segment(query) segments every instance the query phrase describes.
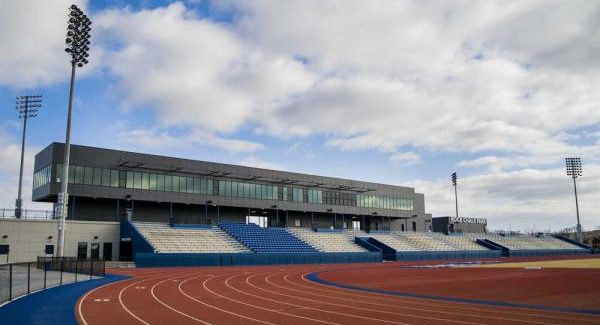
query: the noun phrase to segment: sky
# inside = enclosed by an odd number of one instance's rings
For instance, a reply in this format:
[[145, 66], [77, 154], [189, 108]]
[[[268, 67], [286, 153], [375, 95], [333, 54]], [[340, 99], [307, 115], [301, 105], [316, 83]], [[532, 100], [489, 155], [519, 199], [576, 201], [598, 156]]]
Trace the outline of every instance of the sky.
[[16, 199], [22, 126], [15, 109], [15, 96], [39, 93], [44, 96], [39, 115], [28, 123], [25, 160], [24, 207], [32, 209], [52, 209], [46, 204], [30, 202], [34, 155], [53, 141], [65, 142], [70, 66], [64, 47], [68, 9], [72, 1], [82, 8], [93, 22], [89, 64], [77, 71], [71, 142], [77, 144], [370, 181], [412, 187], [425, 195], [426, 211], [436, 216], [454, 215], [454, 193], [449, 174], [457, 171], [459, 216], [487, 218], [489, 229], [553, 231], [576, 225], [572, 180], [564, 172], [564, 157], [582, 157], [583, 175], [577, 180], [582, 228], [600, 228], [600, 27], [600, 2], [592, 0], [442, 1], [353, 0], [253, 1], [123, 1], [3, 0], [0, 7], [0, 207], [12, 208]]

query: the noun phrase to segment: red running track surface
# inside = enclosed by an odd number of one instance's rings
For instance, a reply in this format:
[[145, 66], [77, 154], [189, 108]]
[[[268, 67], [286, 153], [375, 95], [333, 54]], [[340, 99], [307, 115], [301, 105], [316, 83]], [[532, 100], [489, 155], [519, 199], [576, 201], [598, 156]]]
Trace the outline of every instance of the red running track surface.
[[[417, 288], [429, 281], [436, 281], [437, 276], [452, 278], [439, 269], [439, 274], [426, 274], [421, 270], [400, 269], [409, 263], [385, 263], [379, 264], [324, 265], [202, 268], [173, 268], [122, 270], [114, 270], [115, 273], [131, 275], [132, 278], [109, 284], [86, 293], [78, 302], [75, 311], [80, 324], [261, 324], [474, 324], [600, 324], [600, 316], [522, 308], [490, 306], [403, 297], [357, 291], [318, 284], [304, 278], [307, 274], [322, 270], [321, 277], [341, 283], [349, 281], [356, 286], [373, 286], [373, 282], [388, 282], [386, 289], [394, 288], [404, 290], [408, 280], [420, 284], [411, 288]], [[463, 288], [457, 291], [447, 288], [436, 293], [451, 295], [460, 294]], [[518, 300], [518, 287], [512, 286], [512, 299]], [[498, 281], [490, 285], [504, 287], [505, 283]], [[420, 279], [415, 278], [419, 272], [426, 276]], [[492, 297], [499, 301], [503, 301], [502, 296]], [[492, 272], [503, 272], [494, 268]]]

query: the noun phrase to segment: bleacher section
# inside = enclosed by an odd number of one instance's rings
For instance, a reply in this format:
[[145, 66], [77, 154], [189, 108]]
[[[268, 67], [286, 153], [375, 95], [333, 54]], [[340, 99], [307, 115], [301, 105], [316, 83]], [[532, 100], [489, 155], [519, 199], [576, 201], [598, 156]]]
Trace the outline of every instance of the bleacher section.
[[286, 228], [262, 228], [257, 225], [252, 223], [248, 224], [228, 222], [221, 222], [218, 226], [222, 229], [256, 253], [282, 253], [287, 254], [318, 253], [317, 249], [289, 233]]
[[145, 222], [133, 222], [132, 224], [138, 231], [154, 248], [155, 252], [160, 253], [237, 253], [250, 252], [250, 250], [230, 237], [224, 232], [217, 228], [196, 229], [192, 228], [180, 229], [182, 228], [173, 228], [167, 224], [163, 223]]
[[321, 252], [365, 252], [366, 250], [360, 246], [354, 243], [354, 236], [348, 236], [343, 232], [320, 232], [305, 228], [290, 228], [289, 232], [314, 247]]
[[585, 249], [554, 237], [550, 236], [542, 236], [538, 237], [522, 235], [515, 235], [505, 236], [493, 234], [464, 234], [463, 237], [475, 240], [480, 239], [486, 239], [505, 247], [512, 251], [527, 250], [531, 251], [540, 250], [585, 250]]

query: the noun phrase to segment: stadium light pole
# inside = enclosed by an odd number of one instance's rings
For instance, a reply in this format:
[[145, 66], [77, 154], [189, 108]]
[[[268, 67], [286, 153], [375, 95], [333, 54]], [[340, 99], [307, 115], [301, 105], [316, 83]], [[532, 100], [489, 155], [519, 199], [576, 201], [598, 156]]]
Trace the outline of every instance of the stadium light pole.
[[458, 173], [454, 172], [451, 174], [451, 178], [455, 193], [455, 207], [456, 217], [458, 217], [458, 211], [457, 194], [457, 174]]
[[578, 200], [576, 184], [576, 180], [578, 176], [582, 176], [582, 168], [581, 159], [572, 157], [565, 158], [566, 167], [566, 171], [567, 175], [572, 177], [574, 186], [575, 203], [576, 207], [577, 223], [577, 238], [578, 242], [583, 243], [582, 232], [580, 221], [579, 211], [578, 204]]
[[20, 162], [20, 168], [17, 199], [15, 203], [15, 218], [21, 218], [22, 214], [22, 183], [24, 163], [24, 155], [26, 134], [27, 120], [37, 116], [37, 110], [41, 107], [42, 97], [41, 95], [27, 95], [25, 96], [18, 96], [16, 99], [16, 108], [19, 113], [19, 118], [23, 118], [22, 144]]
[[58, 215], [59, 215], [58, 229], [57, 252], [59, 257], [64, 256], [65, 228], [67, 214], [68, 196], [70, 145], [70, 139], [72, 108], [76, 67], [82, 67], [89, 62], [87, 60], [90, 42], [91, 20], [75, 5], [71, 5], [69, 9], [70, 10], [68, 22], [65, 52], [69, 54], [71, 61], [71, 73], [69, 97], [68, 112], [66, 130], [66, 136], [64, 153], [63, 172], [61, 183], [61, 192], [58, 197], [57, 204], [59, 207]]

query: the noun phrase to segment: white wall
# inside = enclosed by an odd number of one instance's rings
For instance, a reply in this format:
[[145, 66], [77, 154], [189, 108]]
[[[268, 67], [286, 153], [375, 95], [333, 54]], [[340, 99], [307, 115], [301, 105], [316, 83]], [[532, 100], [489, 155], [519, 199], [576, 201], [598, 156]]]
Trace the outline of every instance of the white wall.
[[[54, 244], [56, 253], [57, 229], [57, 221], [53, 220], [32, 220], [0, 219], [0, 245], [5, 244], [10, 245], [10, 249], [9, 262], [15, 262], [36, 261], [37, 256], [45, 256], [44, 249], [46, 244]], [[77, 248], [78, 242], [87, 242], [87, 257], [90, 258], [91, 243], [99, 243], [100, 247], [100, 257], [103, 258], [103, 243], [108, 242], [112, 242], [112, 259], [117, 261], [119, 253], [120, 227], [119, 222], [67, 221], [66, 230], [64, 255], [73, 257], [77, 256]], [[6, 263], [6, 255], [0, 255], [0, 263]]]

